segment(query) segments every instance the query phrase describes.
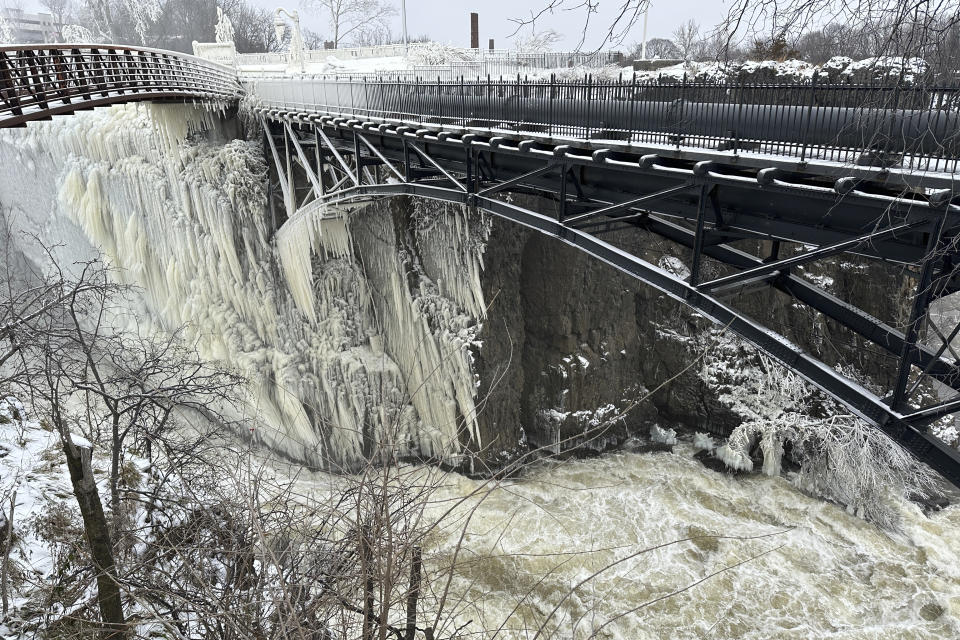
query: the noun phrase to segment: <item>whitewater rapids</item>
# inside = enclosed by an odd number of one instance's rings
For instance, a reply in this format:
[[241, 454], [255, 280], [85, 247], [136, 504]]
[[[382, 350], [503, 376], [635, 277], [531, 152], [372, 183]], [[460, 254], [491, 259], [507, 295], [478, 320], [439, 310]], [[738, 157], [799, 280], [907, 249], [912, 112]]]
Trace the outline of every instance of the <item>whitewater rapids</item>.
[[[952, 505], [927, 517], [916, 504], [901, 501], [902, 532], [890, 534], [848, 513], [844, 508], [800, 493], [787, 479], [758, 475], [736, 476], [708, 470], [693, 458], [694, 447], [681, 441], [673, 453], [629, 453], [544, 465], [523, 478], [485, 490], [481, 481], [431, 470], [422, 473], [438, 474], [440, 488], [433, 499], [437, 516], [454, 500], [478, 493], [445, 522], [425, 553], [426, 575], [438, 575], [450, 564], [471, 509], [449, 601], [458, 602], [453, 624], [464, 625], [463, 636], [489, 638], [504, 624], [498, 638], [532, 638], [543, 623], [541, 638], [611, 638], [629, 640], [666, 638], [763, 639], [875, 639], [960, 638], [960, 506]], [[564, 597], [578, 583], [613, 562], [649, 547], [699, 535], [696, 540], [670, 545], [619, 564]], [[693, 584], [726, 567], [733, 567], [673, 597], [631, 612], [635, 608]], [[770, 534], [753, 540], [715, 539], [710, 535], [750, 537]]]

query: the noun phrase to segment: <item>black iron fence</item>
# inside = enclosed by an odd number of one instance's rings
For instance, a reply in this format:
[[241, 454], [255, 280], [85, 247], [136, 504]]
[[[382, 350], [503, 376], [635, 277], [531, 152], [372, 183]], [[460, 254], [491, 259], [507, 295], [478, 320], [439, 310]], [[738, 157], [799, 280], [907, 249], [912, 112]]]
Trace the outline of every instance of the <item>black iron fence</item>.
[[0, 46], [0, 127], [16, 126], [28, 121], [99, 105], [133, 101], [175, 99], [179, 100], [236, 101], [243, 91], [233, 70], [201, 58], [167, 51], [111, 45], [65, 45]]
[[247, 79], [247, 87], [266, 107], [290, 111], [380, 118], [389, 120], [531, 134], [585, 140], [611, 140], [644, 145], [703, 148], [739, 154], [772, 154], [807, 161], [830, 161], [875, 166], [900, 166], [925, 171], [956, 172], [960, 155], [960, 86], [863, 85], [820, 82], [773, 84], [751, 84], [747, 82], [711, 82], [664, 79], [643, 82], [631, 79], [601, 80], [588, 76], [579, 80], [476, 79], [344, 78], [329, 76], [278, 76]]

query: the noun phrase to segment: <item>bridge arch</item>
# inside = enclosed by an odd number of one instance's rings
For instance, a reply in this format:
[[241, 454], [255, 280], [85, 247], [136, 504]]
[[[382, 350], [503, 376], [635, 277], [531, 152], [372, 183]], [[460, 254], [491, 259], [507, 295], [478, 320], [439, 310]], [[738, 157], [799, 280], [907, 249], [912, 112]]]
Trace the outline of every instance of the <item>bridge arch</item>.
[[560, 241], [628, 275], [702, 314], [715, 324], [728, 329], [832, 397], [869, 424], [880, 429], [955, 484], [960, 484], [960, 453], [931, 434], [911, 424], [904, 414], [893, 409], [880, 397], [835, 371], [787, 339], [691, 284], [684, 279], [587, 233], [567, 226], [548, 216], [512, 203], [481, 196], [471, 196], [457, 189], [436, 185], [413, 184], [359, 185], [346, 189], [329, 198], [320, 198], [298, 210], [293, 216], [313, 216], [330, 207], [343, 206], [373, 198], [408, 196], [467, 206], [474, 206], [498, 217], [523, 226]]

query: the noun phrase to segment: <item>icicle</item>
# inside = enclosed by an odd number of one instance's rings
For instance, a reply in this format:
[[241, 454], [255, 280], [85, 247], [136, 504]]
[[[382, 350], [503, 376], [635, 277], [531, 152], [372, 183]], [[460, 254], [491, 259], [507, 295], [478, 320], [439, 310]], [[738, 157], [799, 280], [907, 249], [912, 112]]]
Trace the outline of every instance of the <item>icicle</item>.
[[[90, 247], [79, 246], [77, 232], [103, 251], [121, 279], [136, 284], [143, 297], [136, 321], [159, 330], [185, 326], [185, 338], [196, 343], [202, 355], [237, 367], [250, 378], [249, 403], [259, 417], [256, 436], [270, 446], [310, 462], [354, 463], [363, 455], [365, 433], [376, 443], [394, 443], [428, 455], [454, 455], [459, 451], [460, 425], [479, 444], [471, 347], [475, 345], [484, 306], [479, 275], [488, 222], [457, 207], [419, 209], [428, 225], [415, 231], [422, 246], [430, 248], [432, 278], [403, 246], [376, 244], [370, 233], [365, 233], [358, 255], [353, 255], [360, 238], [346, 217], [322, 212], [287, 221], [271, 247], [266, 221], [265, 162], [257, 143], [227, 140], [212, 113], [183, 105], [149, 105], [103, 109], [0, 134], [0, 153], [18, 160], [0, 179], [0, 194], [19, 193], [9, 181], [55, 181], [57, 225], [40, 218], [32, 222], [48, 243], [65, 245], [86, 257]], [[391, 224], [391, 218], [378, 211], [358, 214], [370, 224]], [[372, 235], [390, 244], [396, 240], [394, 230], [383, 228]], [[34, 160], [60, 171], [33, 171]], [[273, 266], [274, 259], [280, 262], [282, 277]]]

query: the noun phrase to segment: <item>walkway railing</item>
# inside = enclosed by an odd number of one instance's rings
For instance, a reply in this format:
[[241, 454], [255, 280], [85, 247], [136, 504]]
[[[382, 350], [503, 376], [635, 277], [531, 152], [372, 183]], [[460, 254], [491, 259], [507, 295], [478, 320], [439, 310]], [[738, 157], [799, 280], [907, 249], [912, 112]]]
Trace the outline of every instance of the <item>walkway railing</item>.
[[[626, 58], [621, 52], [613, 51], [585, 52], [530, 52], [502, 49], [493, 50], [483, 49], [457, 49], [460, 59], [446, 60], [442, 66], [465, 65], [485, 68], [484, 74], [500, 75], [499, 69], [551, 69], [563, 67], [600, 67], [613, 64], [621, 64]], [[408, 45], [381, 45], [377, 46], [333, 49], [312, 49], [304, 52], [304, 60], [308, 63], [324, 63], [331, 57], [347, 60], [405, 56], [410, 55], [413, 60], [429, 60], [431, 47], [420, 43], [412, 43]], [[237, 55], [239, 66], [252, 65], [287, 65], [290, 60], [288, 52], [273, 53], [246, 53]]]
[[360, 117], [567, 138], [720, 150], [738, 154], [771, 154], [806, 161], [830, 161], [875, 166], [900, 166], [927, 171], [956, 173], [960, 159], [960, 89], [956, 86], [873, 86], [823, 83], [763, 85], [736, 83], [616, 80], [602, 81], [588, 77], [577, 81], [502, 79], [398, 79], [321, 76], [278, 76], [247, 77], [247, 88], [269, 109]]
[[201, 58], [167, 51], [111, 45], [82, 45], [58, 44], [38, 46], [0, 46], [0, 127], [16, 126], [29, 121], [100, 105], [132, 101], [161, 100], [236, 101], [243, 92], [233, 70]]

